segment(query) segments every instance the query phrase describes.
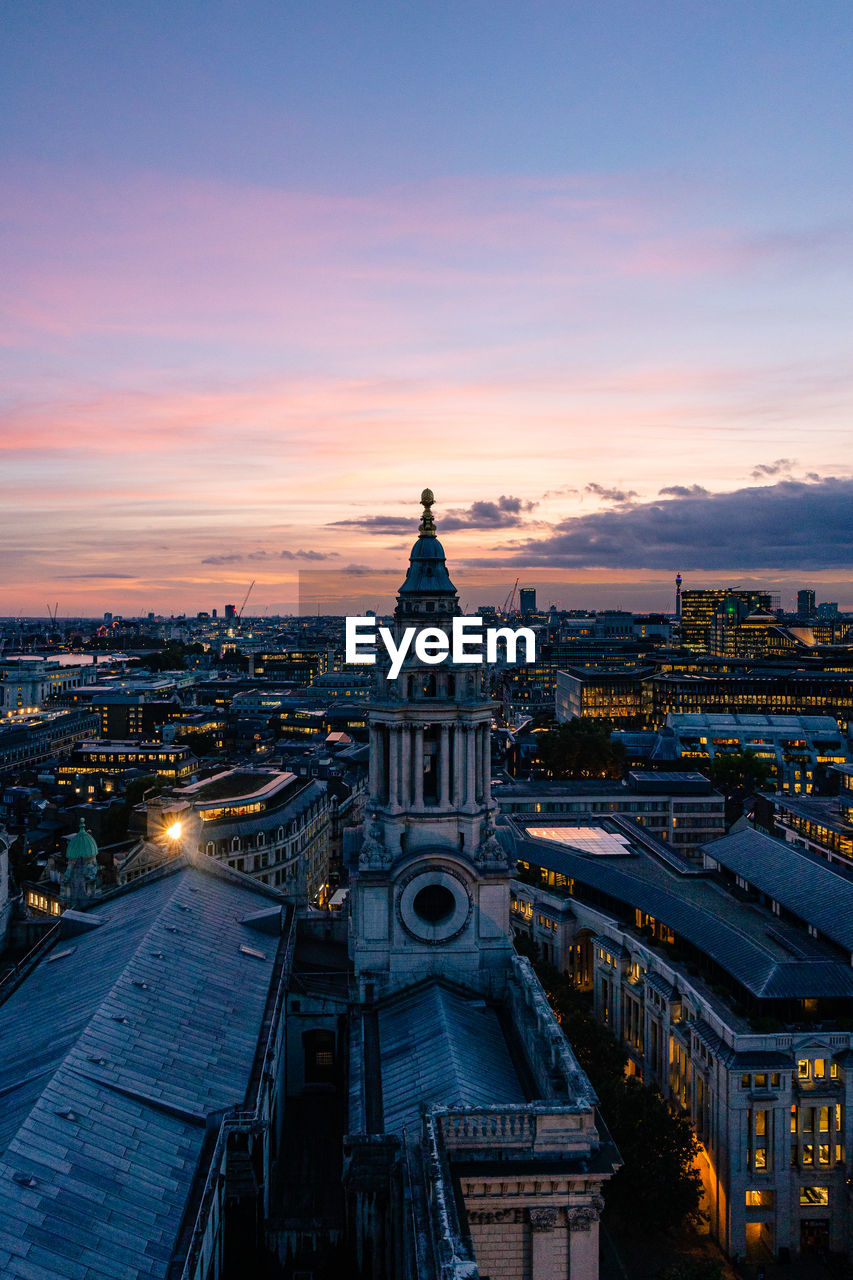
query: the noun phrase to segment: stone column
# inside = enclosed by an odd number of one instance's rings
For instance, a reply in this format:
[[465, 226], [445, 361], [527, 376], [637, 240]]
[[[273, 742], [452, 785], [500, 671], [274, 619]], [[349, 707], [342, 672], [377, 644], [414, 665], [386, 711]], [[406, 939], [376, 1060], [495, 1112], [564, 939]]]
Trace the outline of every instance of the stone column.
[[490, 758], [490, 724], [485, 724], [482, 728], [483, 751], [481, 764], [482, 766], [482, 780], [481, 784], [483, 801], [488, 804], [490, 800], [490, 781], [491, 777]]
[[370, 729], [369, 782], [369, 794], [372, 799], [381, 798], [381, 769], [380, 765], [382, 749], [381, 731], [378, 725], [373, 725]]
[[400, 797], [400, 802], [403, 808], [407, 809], [411, 807], [411, 730], [409, 725], [405, 724], [401, 726], [402, 750]]
[[399, 808], [399, 726], [392, 724], [388, 726], [389, 746], [388, 807], [393, 810]]
[[476, 731], [474, 726], [468, 725], [466, 729], [466, 803], [473, 808], [476, 804]]
[[418, 725], [414, 730], [414, 797], [413, 806], [416, 811], [422, 811], [424, 807], [423, 788], [424, 742], [424, 732], [423, 725]]
[[[568, 1272], [565, 1230], [557, 1227], [558, 1212], [556, 1206], [530, 1207], [528, 1213], [531, 1231], [531, 1280], [566, 1280]], [[581, 1271], [573, 1274], [583, 1277], [594, 1274]]]
[[569, 1275], [574, 1277], [597, 1276], [598, 1272], [599, 1244], [599, 1223], [600, 1209], [604, 1202], [594, 1196], [592, 1205], [567, 1210], [567, 1222], [569, 1234]]
[[482, 799], [481, 792], [481, 786], [482, 770], [481, 766], [482, 756], [482, 735], [480, 725], [474, 725], [471, 730], [473, 734], [475, 742], [474, 755], [475, 773], [474, 794], [475, 801], [479, 801]]
[[449, 784], [450, 780], [449, 771], [450, 727], [443, 723], [440, 728], [439, 765], [439, 805], [442, 810], [447, 810], [449, 806], [450, 792]]
[[453, 743], [454, 759], [453, 782], [453, 802], [454, 808], [460, 808], [464, 800], [464, 773], [463, 750], [464, 737], [462, 725], [456, 723], [453, 727]]

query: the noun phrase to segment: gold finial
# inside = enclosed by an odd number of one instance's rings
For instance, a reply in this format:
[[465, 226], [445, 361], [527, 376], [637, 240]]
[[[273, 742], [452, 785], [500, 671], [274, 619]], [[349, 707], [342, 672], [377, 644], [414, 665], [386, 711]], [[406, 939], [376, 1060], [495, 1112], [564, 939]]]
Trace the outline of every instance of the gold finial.
[[429, 488], [425, 488], [422, 492], [420, 500], [424, 508], [419, 528], [419, 535], [424, 536], [436, 536], [436, 528], [431, 509], [435, 500], [433, 492]]

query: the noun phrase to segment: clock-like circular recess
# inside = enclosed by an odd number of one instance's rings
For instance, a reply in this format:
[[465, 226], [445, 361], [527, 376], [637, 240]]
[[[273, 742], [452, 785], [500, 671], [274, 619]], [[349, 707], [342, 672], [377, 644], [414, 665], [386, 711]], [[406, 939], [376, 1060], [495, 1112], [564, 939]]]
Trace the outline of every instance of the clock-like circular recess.
[[446, 942], [459, 934], [466, 925], [472, 909], [472, 900], [464, 880], [457, 872], [445, 867], [427, 867], [410, 874], [398, 890], [397, 903], [398, 915], [406, 931], [418, 941], [434, 944]]

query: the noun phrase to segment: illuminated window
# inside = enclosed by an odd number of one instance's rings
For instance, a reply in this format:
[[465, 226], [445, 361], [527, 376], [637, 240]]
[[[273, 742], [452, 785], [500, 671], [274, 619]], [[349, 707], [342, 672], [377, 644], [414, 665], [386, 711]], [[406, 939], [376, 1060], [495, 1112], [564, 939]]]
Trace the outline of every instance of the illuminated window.
[[826, 1074], [826, 1060], [822, 1058], [814, 1059], [813, 1068], [813, 1075], [815, 1080], [825, 1078]]
[[811, 1078], [811, 1062], [807, 1059], [798, 1060], [797, 1067], [798, 1079], [801, 1081], [809, 1081]]
[[814, 1206], [821, 1205], [825, 1206], [829, 1204], [829, 1188], [825, 1186], [800, 1186], [800, 1205], [805, 1206]]

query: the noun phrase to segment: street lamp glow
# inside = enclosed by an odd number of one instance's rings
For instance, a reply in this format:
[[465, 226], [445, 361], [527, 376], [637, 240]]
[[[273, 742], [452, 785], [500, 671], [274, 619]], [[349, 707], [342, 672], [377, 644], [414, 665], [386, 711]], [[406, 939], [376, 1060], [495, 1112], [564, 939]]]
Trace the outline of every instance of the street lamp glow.
[[182, 825], [180, 821], [177, 821], [167, 828], [166, 833], [169, 838], [175, 841], [181, 838], [182, 830]]

